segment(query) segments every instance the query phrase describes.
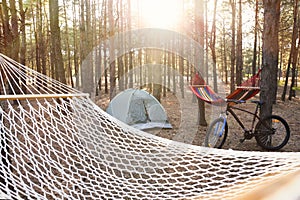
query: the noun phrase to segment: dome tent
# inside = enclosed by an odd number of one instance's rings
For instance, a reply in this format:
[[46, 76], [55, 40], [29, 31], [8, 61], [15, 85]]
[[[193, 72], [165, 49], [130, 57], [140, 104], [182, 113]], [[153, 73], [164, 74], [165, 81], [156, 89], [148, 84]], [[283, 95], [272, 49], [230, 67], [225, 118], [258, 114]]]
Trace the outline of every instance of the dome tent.
[[172, 128], [171, 124], [168, 122], [167, 115], [163, 107], [156, 98], [145, 90], [133, 89], [128, 89], [123, 91], [114, 97], [109, 104], [106, 112], [123, 122], [138, 129], [143, 130], [153, 128]]

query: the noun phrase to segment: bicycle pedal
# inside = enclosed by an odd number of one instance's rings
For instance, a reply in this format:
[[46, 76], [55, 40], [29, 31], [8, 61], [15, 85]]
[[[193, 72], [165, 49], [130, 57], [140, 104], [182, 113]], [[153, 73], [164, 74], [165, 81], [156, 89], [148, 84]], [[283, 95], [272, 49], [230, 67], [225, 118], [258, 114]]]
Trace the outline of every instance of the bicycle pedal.
[[245, 138], [239, 140], [241, 144], [242, 143], [245, 141]]

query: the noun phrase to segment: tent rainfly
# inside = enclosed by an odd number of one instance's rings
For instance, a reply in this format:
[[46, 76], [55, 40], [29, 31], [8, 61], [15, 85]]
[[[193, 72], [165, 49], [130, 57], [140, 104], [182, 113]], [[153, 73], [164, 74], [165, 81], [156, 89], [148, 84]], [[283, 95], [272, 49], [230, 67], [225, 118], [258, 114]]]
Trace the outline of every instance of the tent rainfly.
[[114, 97], [109, 104], [106, 112], [123, 122], [131, 126], [141, 130], [149, 129], [154, 128], [172, 128], [171, 124], [168, 121], [166, 111], [156, 98], [145, 90], [133, 89], [128, 89], [123, 91]]

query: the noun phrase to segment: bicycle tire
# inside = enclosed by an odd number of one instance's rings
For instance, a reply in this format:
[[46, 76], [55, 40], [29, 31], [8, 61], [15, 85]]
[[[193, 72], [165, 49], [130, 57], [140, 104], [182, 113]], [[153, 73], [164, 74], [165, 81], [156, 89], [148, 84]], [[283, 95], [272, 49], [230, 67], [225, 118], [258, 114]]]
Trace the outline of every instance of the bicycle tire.
[[[281, 117], [276, 115], [272, 115], [263, 119], [258, 122], [255, 128], [255, 138], [259, 146], [260, 146], [264, 149], [269, 150], [278, 150], [285, 146], [287, 143], [290, 137], [290, 129], [288, 123]], [[271, 127], [267, 124], [272, 121]]]
[[227, 137], [228, 131], [228, 125], [226, 119], [222, 118], [224, 117], [220, 117], [216, 119], [215, 119], [208, 127], [205, 139], [205, 145], [206, 147], [217, 148], [222, 148], [223, 144], [224, 144]]

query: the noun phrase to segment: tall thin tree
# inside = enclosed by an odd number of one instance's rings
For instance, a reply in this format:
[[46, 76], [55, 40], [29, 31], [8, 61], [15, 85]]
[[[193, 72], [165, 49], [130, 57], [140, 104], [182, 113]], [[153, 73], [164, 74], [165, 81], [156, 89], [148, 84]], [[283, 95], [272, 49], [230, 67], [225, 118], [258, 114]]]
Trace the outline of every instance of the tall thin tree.
[[235, 35], [236, 27], [235, 23], [236, 19], [236, 2], [237, 1], [233, 0], [228, 1], [230, 2], [232, 12], [231, 30], [232, 34], [231, 35], [231, 65], [230, 82], [230, 90], [232, 93], [235, 89], [235, 62], [236, 58], [235, 41]]
[[298, 39], [298, 45], [295, 45], [294, 47], [292, 59], [292, 77], [291, 82], [288, 99], [291, 100], [293, 96], [294, 98], [295, 96], [295, 92], [294, 88], [296, 79], [296, 71], [298, 59], [298, 53], [300, 41], [299, 40], [299, 31], [300, 33], [299, 24], [299, 18], [300, 18], [298, 14], [298, 1], [300, 0], [295, 0], [294, 5], [295, 3], [294, 10], [294, 16], [296, 16], [296, 25], [294, 27], [296, 30], [297, 31], [296, 36]]
[[27, 9], [24, 9], [23, 2], [22, 0], [19, 0], [20, 19], [20, 30], [21, 34], [20, 41], [20, 63], [24, 65], [26, 64], [26, 46], [27, 48], [26, 41], [26, 27], [25, 29], [26, 23], [26, 13]]
[[11, 31], [12, 37], [11, 50], [10, 57], [15, 60], [18, 61], [19, 61], [20, 42], [19, 28], [19, 24], [18, 23], [19, 19], [16, 6], [16, 1], [14, 0], [9, 0], [11, 17]]
[[258, 31], [258, 26], [259, 24], [258, 19], [259, 3], [258, 5], [259, 1], [260, 0], [255, 0], [255, 18], [254, 33], [254, 37], [253, 50], [252, 67], [252, 73], [253, 77], [256, 73], [257, 66], [256, 68], [257, 62], [257, 47]]
[[294, 59], [296, 51], [296, 41], [298, 32], [297, 28], [297, 24], [298, 6], [298, 0], [296, 0], [294, 1], [294, 5], [293, 24], [293, 28], [291, 44], [291, 48], [289, 54], [288, 64], [286, 72], [285, 82], [281, 98], [282, 101], [285, 101], [285, 97], [286, 95], [288, 82], [290, 73], [291, 65]]
[[280, 0], [263, 0], [264, 12], [263, 38], [262, 55], [263, 53], [262, 61], [261, 84], [261, 88], [260, 99], [263, 103], [260, 114], [262, 118], [272, 114], [273, 105], [276, 101], [277, 85], [278, 59], [279, 50], [278, 37], [279, 26], [280, 14]]
[[[195, 15], [195, 27], [196, 41], [199, 42], [199, 43], [201, 47], [200, 55], [196, 55], [200, 57], [199, 61], [200, 61], [199, 65], [202, 66], [204, 66], [204, 23], [203, 8], [203, 1], [201, 0], [195, 0], [195, 11], [194, 9]], [[198, 98], [198, 124], [204, 126], [208, 125], [207, 124], [205, 117], [205, 106], [204, 101], [203, 101]], [[208, 74], [205, 75], [208, 76]]]
[[213, 84], [215, 92], [218, 92], [217, 80], [216, 59], [216, 47], [215, 49], [216, 43], [216, 18], [217, 4], [217, 0], [214, 0], [214, 7], [213, 16], [212, 27], [210, 41], [210, 47], [212, 55], [213, 69]]
[[[111, 99], [115, 96], [116, 78], [116, 71], [115, 58], [114, 41], [113, 37], [111, 37], [109, 41], [110, 41], [110, 47], [109, 45], [110, 52], [109, 50], [110, 67], [109, 65], [110, 73], [110, 99]], [[114, 17], [113, 2], [115, 2], [111, 0], [109, 1], [108, 2], [108, 10], [109, 28], [109, 35], [112, 36], [113, 36], [115, 29], [114, 30], [115, 24]]]
[[66, 81], [65, 72], [62, 54], [61, 47], [61, 40], [59, 22], [59, 11], [58, 0], [49, 0], [49, 7], [50, 21], [51, 41], [51, 62], [53, 66], [54, 64], [55, 74], [55, 78], [61, 82], [66, 84]]
[[70, 41], [69, 34], [68, 18], [67, 13], [67, 4], [66, 0], [63, 0], [63, 11], [65, 27], [65, 37], [64, 37], [66, 45], [65, 44], [66, 49], [65, 49], [67, 53], [67, 70], [68, 74], [69, 82], [73, 88], [74, 86], [74, 85], [72, 77], [71, 57]]
[[239, 0], [238, 4], [239, 8], [238, 13], [238, 24], [237, 31], [236, 48], [236, 84], [239, 85], [241, 84], [242, 80], [243, 59], [242, 46], [242, 23], [242, 2], [243, 1]]

